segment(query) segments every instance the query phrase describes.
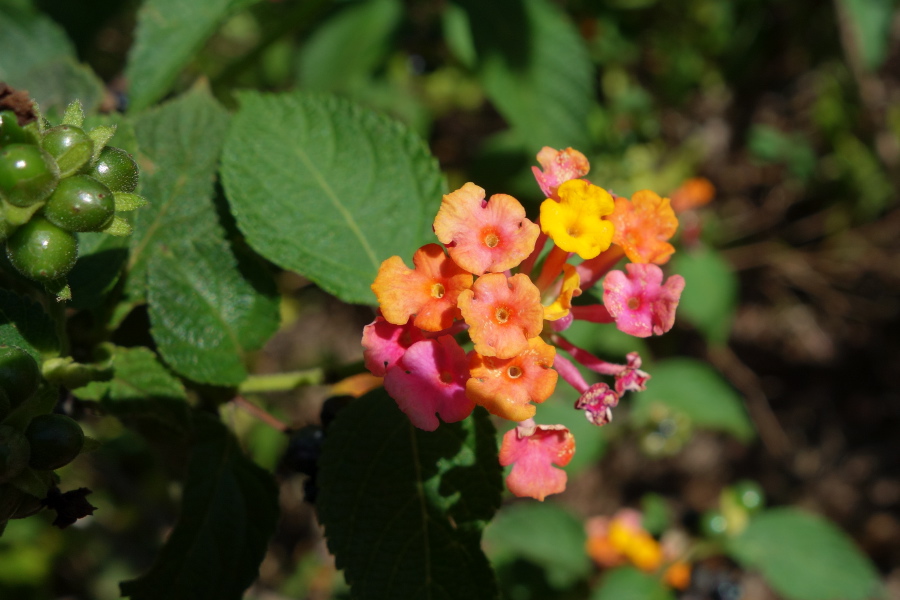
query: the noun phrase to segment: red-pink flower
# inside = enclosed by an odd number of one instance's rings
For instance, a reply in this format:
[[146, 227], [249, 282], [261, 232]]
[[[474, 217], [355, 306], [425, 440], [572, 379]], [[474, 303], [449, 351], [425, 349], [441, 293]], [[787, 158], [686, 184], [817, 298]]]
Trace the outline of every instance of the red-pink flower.
[[435, 233], [440, 241], [448, 246], [448, 251], [455, 262], [468, 271], [476, 275], [481, 275], [486, 272], [500, 273], [519, 265], [532, 251], [540, 231], [539, 226], [527, 219], [524, 207], [514, 197], [504, 194], [495, 194], [486, 203], [484, 189], [472, 183], [466, 183], [462, 188], [444, 196], [441, 206], [433, 224]]
[[383, 316], [377, 316], [374, 322], [364, 327], [362, 342], [364, 353], [365, 366], [374, 375], [383, 377], [388, 369], [396, 364], [411, 345], [426, 338], [421, 330], [410, 323], [403, 325], [395, 325], [385, 320]]
[[663, 284], [663, 272], [657, 265], [650, 263], [642, 264], [626, 263], [627, 275], [621, 271], [610, 271], [604, 281], [604, 303], [611, 315], [615, 318], [617, 327], [624, 332], [637, 337], [648, 337], [653, 334], [659, 335], [670, 330], [674, 323], [675, 313], [684, 285], [684, 279], [679, 275], [673, 275]]
[[619, 398], [615, 391], [611, 390], [606, 383], [598, 383], [589, 387], [579, 398], [575, 404], [575, 409], [579, 410], [583, 410], [588, 421], [594, 425], [601, 426], [608, 424], [612, 419], [612, 413], [611, 409], [618, 404]]
[[495, 356], [499, 358], [512, 358], [528, 348], [528, 340], [540, 334], [543, 327], [543, 307], [540, 301], [540, 292], [527, 276], [520, 273], [508, 278], [502, 274], [486, 274], [477, 279], [471, 289], [465, 290], [459, 295], [458, 304], [465, 322], [470, 326], [469, 334], [475, 345], [475, 351], [484, 356]]
[[575, 451], [575, 441], [568, 429], [561, 425], [535, 425], [530, 419], [509, 431], [503, 437], [499, 457], [501, 466], [514, 465], [506, 479], [507, 488], [515, 495], [521, 497], [531, 497], [541, 501], [548, 495], [563, 492], [566, 486], [567, 476], [565, 471], [553, 467], [553, 465], [564, 466], [568, 464]]
[[459, 292], [472, 286], [473, 277], [447, 256], [439, 244], [427, 244], [416, 251], [413, 258], [415, 268], [409, 270], [399, 256], [393, 256], [382, 263], [372, 288], [379, 302], [382, 313], [388, 322], [398, 325], [406, 324], [411, 316], [415, 316], [414, 325], [427, 331], [438, 331], [448, 328], [459, 315], [456, 305]]
[[417, 428], [432, 432], [440, 425], [436, 413], [445, 423], [458, 422], [469, 416], [476, 405], [466, 396], [465, 386], [469, 376], [468, 363], [465, 352], [451, 336], [442, 336], [437, 339], [427, 339], [412, 344], [397, 364], [387, 370], [384, 385], [389, 394]]
[[535, 178], [546, 197], [556, 197], [558, 187], [566, 181], [583, 177], [589, 172], [590, 166], [586, 157], [580, 152], [571, 148], [559, 151], [545, 145], [537, 155], [537, 159], [544, 171], [536, 167], [532, 167]]
[[646, 388], [646, 382], [650, 379], [650, 375], [639, 368], [642, 366], [642, 361], [638, 352], [631, 352], [626, 355], [627, 362], [623, 369], [619, 372], [615, 374], [615, 390], [620, 396], [627, 391], [644, 391]]

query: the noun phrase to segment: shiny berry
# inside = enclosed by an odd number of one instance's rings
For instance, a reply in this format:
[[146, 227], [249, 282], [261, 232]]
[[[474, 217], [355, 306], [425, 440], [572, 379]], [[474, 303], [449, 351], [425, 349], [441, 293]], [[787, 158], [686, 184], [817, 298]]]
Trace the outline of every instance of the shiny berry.
[[53, 224], [68, 231], [84, 232], [89, 231], [101, 231], [112, 222], [115, 212], [115, 202], [112, 191], [106, 186], [88, 175], [75, 175], [61, 180], [49, 198], [43, 210], [44, 217]]
[[0, 386], [8, 399], [10, 407], [14, 408], [32, 396], [37, 389], [41, 377], [38, 365], [29, 353], [22, 349], [14, 346], [0, 346]]
[[60, 171], [60, 177], [64, 178], [75, 173], [91, 160], [94, 147], [92, 139], [81, 128], [71, 125], [59, 125], [45, 131], [41, 141], [41, 146], [55, 159]]
[[130, 154], [124, 150], [116, 147], [108, 146], [101, 151], [97, 161], [90, 168], [87, 173], [105, 185], [114, 192], [122, 192], [131, 193], [136, 189], [138, 182], [138, 166]]
[[52, 157], [36, 145], [24, 144], [11, 144], [0, 149], [0, 194], [11, 204], [22, 207], [30, 206], [44, 200], [51, 194], [59, 179], [59, 169]]
[[18, 119], [13, 111], [2, 111], [0, 114], [0, 147], [6, 146], [11, 144], [28, 143], [34, 142], [31, 135], [22, 128], [18, 123]]
[[55, 470], [71, 462], [80, 452], [84, 444], [84, 434], [77, 422], [67, 416], [58, 414], [46, 414], [33, 417], [24, 435], [31, 446], [31, 455], [28, 463], [32, 468], [40, 470]]
[[36, 217], [17, 230], [7, 241], [7, 255], [12, 265], [23, 275], [35, 281], [48, 282], [64, 277], [76, 265], [78, 246], [77, 238], [71, 233], [60, 228], [41, 217]]

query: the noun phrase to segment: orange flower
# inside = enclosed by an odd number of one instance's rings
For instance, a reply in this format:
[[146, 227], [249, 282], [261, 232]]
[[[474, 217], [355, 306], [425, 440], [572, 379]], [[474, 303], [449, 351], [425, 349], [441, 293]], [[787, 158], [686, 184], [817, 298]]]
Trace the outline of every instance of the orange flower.
[[543, 307], [540, 302], [540, 291], [525, 274], [517, 274], [508, 278], [502, 274], [486, 274], [476, 280], [471, 289], [462, 290], [458, 298], [458, 305], [464, 319], [469, 326], [469, 335], [475, 345], [475, 351], [484, 356], [495, 356], [502, 359], [511, 358], [528, 349], [528, 340], [540, 334], [543, 326]]
[[434, 231], [440, 241], [448, 246], [448, 251], [455, 262], [468, 271], [476, 275], [481, 275], [486, 272], [500, 273], [519, 265], [533, 250], [540, 228], [528, 219], [522, 206], [514, 197], [504, 194], [495, 194], [485, 203], [485, 190], [472, 183], [466, 183], [462, 188], [444, 196], [434, 223]]
[[666, 584], [673, 588], [680, 590], [685, 590], [689, 586], [691, 578], [691, 565], [683, 561], [677, 561], [670, 565], [666, 570], [664, 574], [664, 580]]
[[615, 211], [607, 218], [616, 226], [612, 242], [622, 247], [631, 263], [646, 263], [665, 264], [675, 249], [668, 241], [674, 234], [678, 226], [678, 221], [668, 198], [662, 198], [650, 190], [643, 190], [635, 193], [630, 201], [622, 197], [617, 197], [615, 201]]
[[528, 349], [513, 358], [507, 359], [482, 356], [476, 352], [470, 352], [469, 357], [470, 378], [466, 385], [466, 395], [477, 404], [483, 406], [492, 414], [517, 422], [531, 418], [535, 415], [536, 407], [530, 402], [541, 403], [553, 393], [559, 375], [552, 368], [555, 355], [555, 347], [546, 343], [539, 337], [528, 339]]
[[715, 188], [711, 182], [707, 179], [702, 177], [696, 177], [687, 180], [677, 189], [671, 194], [671, 203], [673, 210], [677, 213], [700, 207], [710, 202], [715, 195]]
[[439, 331], [450, 327], [459, 314], [456, 304], [460, 292], [472, 286], [473, 276], [457, 265], [445, 255], [443, 248], [437, 244], [428, 244], [417, 250], [413, 258], [415, 268], [409, 270], [399, 256], [393, 256], [382, 263], [375, 281], [371, 286], [379, 302], [384, 318], [393, 325], [405, 325], [411, 316], [415, 315], [414, 326], [427, 331]]
[[613, 238], [614, 232], [613, 224], [601, 217], [612, 214], [614, 207], [612, 197], [604, 190], [583, 180], [575, 179], [563, 183], [558, 190], [560, 201], [548, 198], [540, 206], [540, 218], [542, 231], [550, 237], [562, 251], [577, 253], [581, 258], [587, 260], [595, 257], [608, 248]]

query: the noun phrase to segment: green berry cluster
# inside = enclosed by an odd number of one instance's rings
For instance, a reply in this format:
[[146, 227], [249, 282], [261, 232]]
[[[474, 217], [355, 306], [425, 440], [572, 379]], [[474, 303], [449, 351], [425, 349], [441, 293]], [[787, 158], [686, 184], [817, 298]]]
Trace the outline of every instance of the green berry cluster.
[[105, 144], [115, 132], [114, 128], [101, 126], [88, 131], [82, 129], [84, 118], [80, 103], [75, 102], [68, 108], [62, 124], [46, 128], [41, 120], [21, 127], [12, 111], [0, 112], [0, 242], [5, 240], [7, 257], [14, 268], [25, 277], [61, 289], [59, 284], [75, 265], [78, 255], [77, 232], [105, 232], [114, 235], [129, 235], [131, 227], [118, 213], [134, 209], [144, 204], [144, 199], [134, 193], [138, 183], [138, 167], [131, 155], [124, 150]]
[[55, 470], [69, 463], [81, 452], [85, 442], [85, 437], [78, 423], [65, 415], [48, 413], [33, 415], [28, 419], [6, 417], [22, 414], [17, 409], [30, 401], [38, 391], [42, 378], [38, 365], [28, 352], [15, 346], [0, 346], [0, 533], [9, 519], [24, 518], [39, 511], [42, 507], [41, 499], [25, 491], [16, 485], [16, 478], [25, 473], [27, 469], [38, 472]]

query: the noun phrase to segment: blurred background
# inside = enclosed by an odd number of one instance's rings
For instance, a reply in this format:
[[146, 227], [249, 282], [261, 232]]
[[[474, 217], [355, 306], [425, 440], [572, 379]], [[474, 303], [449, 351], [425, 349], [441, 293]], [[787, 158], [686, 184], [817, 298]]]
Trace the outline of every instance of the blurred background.
[[[900, 169], [900, 13], [894, 0], [770, 0], [442, 1], [436, 0], [248, 1], [197, 48], [175, 87], [206, 78], [221, 103], [233, 108], [235, 89], [300, 89], [342, 94], [404, 122], [426, 139], [454, 189], [466, 181], [519, 198], [533, 214], [542, 196], [529, 171], [541, 146], [576, 147], [590, 159], [590, 181], [623, 196], [647, 187], [672, 198], [680, 209], [678, 252], [665, 270], [684, 275], [687, 284], [674, 331], [658, 339], [639, 340], [618, 334], [573, 328], [569, 339], [607, 359], [622, 363], [625, 353], [638, 349], [653, 380], [647, 392], [625, 398], [609, 428], [581, 433], [566, 492], [554, 499], [553, 516], [570, 525], [572, 562], [555, 565], [552, 552], [525, 554], [500, 533], [489, 531], [485, 542], [509, 598], [588, 598], [600, 572], [582, 553], [585, 521], [626, 507], [664, 511], [666, 527], [699, 537], [704, 514], [718, 508], [722, 491], [740, 481], [758, 482], [770, 506], [797, 506], [824, 516], [846, 532], [873, 563], [892, 597], [900, 597], [900, 213], [897, 192]], [[177, 513], [179, 489], [168, 480], [179, 467], [162, 444], [151, 444], [108, 417], [85, 410], [84, 422], [106, 445], [64, 469], [67, 483], [91, 487], [97, 514], [62, 532], [40, 517], [12, 522], [0, 542], [0, 598], [118, 598], [117, 582], [146, 570]], [[283, 327], [257, 359], [256, 373], [351, 365], [361, 359], [360, 331], [374, 314], [371, 308], [344, 305], [294, 274], [281, 275]], [[140, 83], [125, 72], [140, 3], [116, 0], [34, 0], [47, 21], [71, 38], [75, 60], [89, 66], [106, 86], [93, 105], [109, 113], [141, 107]], [[347, 592], [326, 550], [304, 488], [305, 476], [282, 472], [282, 524], [248, 598], [331, 598]], [[763, 579], [720, 556], [694, 560], [692, 582], [676, 594], [683, 598], [778, 598]], [[276, 471], [288, 439], [237, 409], [225, 413], [256, 461]], [[318, 424], [327, 388], [315, 387], [263, 398], [267, 410], [295, 428]], [[563, 385], [541, 411], [569, 420], [575, 393]], [[4, 4], [27, 5], [22, 0], [0, 0], [0, 33], [4, 24]], [[15, 58], [9, 50], [0, 56], [0, 66]]]

